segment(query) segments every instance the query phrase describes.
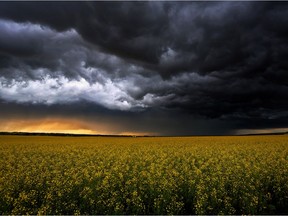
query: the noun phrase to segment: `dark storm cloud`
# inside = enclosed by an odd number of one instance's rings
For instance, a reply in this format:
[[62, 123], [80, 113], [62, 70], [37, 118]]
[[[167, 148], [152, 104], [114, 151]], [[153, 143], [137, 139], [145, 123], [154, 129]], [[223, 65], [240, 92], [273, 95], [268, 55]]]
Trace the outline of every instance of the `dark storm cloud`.
[[230, 134], [234, 129], [233, 124], [213, 119], [207, 120], [190, 116], [184, 115], [176, 111], [171, 111], [147, 109], [139, 115], [139, 113], [113, 110], [108, 110], [103, 107], [87, 102], [74, 104], [64, 105], [55, 104], [55, 105], [48, 106], [37, 104], [33, 106], [25, 104], [4, 103], [0, 101], [1, 108], [0, 112], [2, 124], [17, 119], [19, 119], [25, 123], [35, 120], [63, 119], [76, 119], [85, 122], [86, 129], [94, 130], [100, 127], [108, 125], [109, 130], [116, 134], [120, 134], [124, 132], [140, 134], [161, 135], [182, 135], [223, 134]]
[[[287, 2], [0, 2], [0, 79], [1, 83], [0, 94], [2, 100], [18, 103], [46, 104], [50, 106], [72, 104], [76, 106], [84, 101], [114, 112], [121, 110], [122, 115], [138, 115], [149, 119], [144, 112], [148, 110], [162, 110], [169, 121], [174, 123], [167, 113], [179, 116], [192, 116], [199, 126], [203, 122], [215, 121], [215, 125], [225, 124], [234, 129], [248, 128], [273, 127], [287, 127], [288, 91], [288, 20], [287, 16], [288, 6]], [[185, 117], [177, 118], [183, 125], [182, 132], [188, 130], [190, 124], [185, 121]], [[222, 125], [222, 130], [228, 132]], [[129, 111], [142, 111], [134, 113]]]

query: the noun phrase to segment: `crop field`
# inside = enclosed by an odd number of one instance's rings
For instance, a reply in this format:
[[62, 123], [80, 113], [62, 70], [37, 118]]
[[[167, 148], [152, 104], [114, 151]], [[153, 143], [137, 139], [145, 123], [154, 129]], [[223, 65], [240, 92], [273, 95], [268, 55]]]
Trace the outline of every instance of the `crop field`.
[[275, 136], [207, 137], [70, 137], [36, 136], [7, 136], [0, 136], [0, 214], [174, 214], [288, 214], [288, 136], [283, 135]]

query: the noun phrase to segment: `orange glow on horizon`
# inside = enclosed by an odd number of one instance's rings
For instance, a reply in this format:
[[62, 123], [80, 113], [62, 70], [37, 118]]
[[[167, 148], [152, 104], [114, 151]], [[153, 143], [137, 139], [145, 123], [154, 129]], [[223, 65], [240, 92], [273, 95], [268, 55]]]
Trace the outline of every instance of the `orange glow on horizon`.
[[106, 124], [97, 124], [81, 120], [62, 118], [47, 118], [45, 119], [17, 119], [2, 121], [0, 127], [0, 131], [11, 132], [25, 132], [48, 133], [58, 133], [81, 134], [91, 134], [112, 135], [133, 135], [137, 136], [152, 135], [148, 133], [134, 132], [119, 132], [112, 127]]
[[0, 129], [1, 131], [16, 132], [33, 132], [56, 133], [63, 133], [84, 134], [109, 134], [109, 132], [103, 129], [95, 130], [89, 128], [89, 124], [85, 124], [84, 122], [76, 120], [65, 119], [55, 118], [51, 118], [47, 119], [30, 119], [26, 120], [20, 119], [7, 121], [1, 124]]

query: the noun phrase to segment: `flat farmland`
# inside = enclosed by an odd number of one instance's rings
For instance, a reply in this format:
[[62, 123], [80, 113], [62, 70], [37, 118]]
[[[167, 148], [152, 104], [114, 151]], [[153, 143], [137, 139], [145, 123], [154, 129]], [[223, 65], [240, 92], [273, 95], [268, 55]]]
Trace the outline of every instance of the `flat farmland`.
[[0, 214], [174, 214], [288, 214], [288, 135], [265, 136], [171, 137], [69, 137], [47, 136], [22, 136], [2, 135], [0, 139]]

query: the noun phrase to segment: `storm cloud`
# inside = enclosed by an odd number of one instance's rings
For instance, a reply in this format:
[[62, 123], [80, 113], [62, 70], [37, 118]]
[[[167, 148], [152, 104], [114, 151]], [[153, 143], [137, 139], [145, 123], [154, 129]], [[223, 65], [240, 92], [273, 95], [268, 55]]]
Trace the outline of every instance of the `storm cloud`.
[[[62, 116], [80, 118], [91, 123], [98, 122], [117, 125], [110, 132], [131, 131], [170, 135], [215, 134], [232, 134], [239, 130], [288, 128], [288, 39], [288, 3], [284, 2], [155, 2], [0, 2], [0, 84], [1, 114], [12, 117], [11, 110], [16, 109], [19, 114], [25, 116], [26, 107], [34, 111], [35, 118], [40, 118], [45, 109], [45, 116]], [[102, 119], [93, 121], [93, 117]]]

